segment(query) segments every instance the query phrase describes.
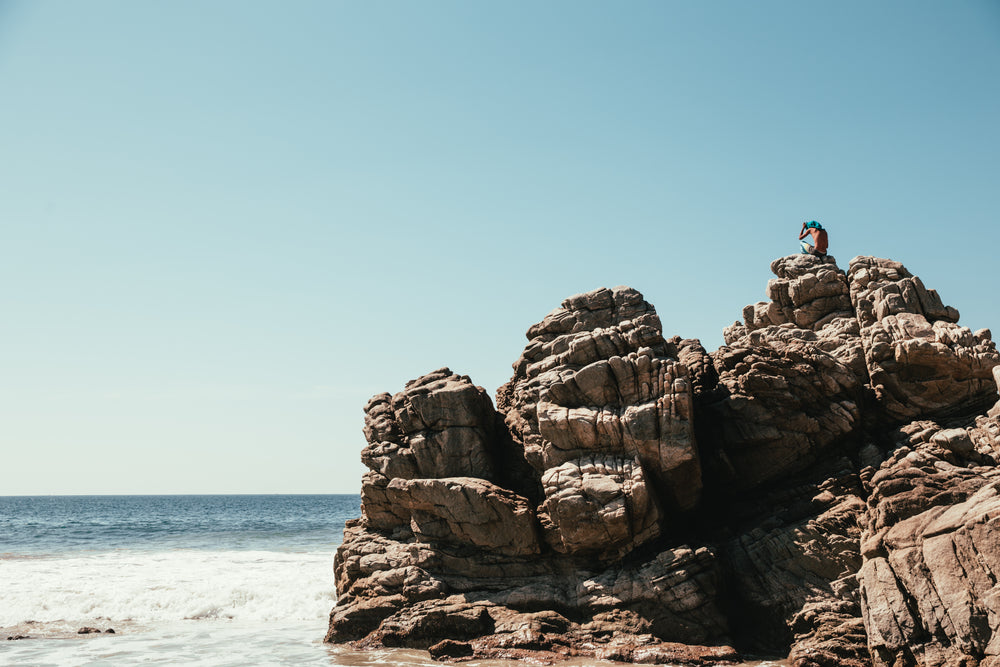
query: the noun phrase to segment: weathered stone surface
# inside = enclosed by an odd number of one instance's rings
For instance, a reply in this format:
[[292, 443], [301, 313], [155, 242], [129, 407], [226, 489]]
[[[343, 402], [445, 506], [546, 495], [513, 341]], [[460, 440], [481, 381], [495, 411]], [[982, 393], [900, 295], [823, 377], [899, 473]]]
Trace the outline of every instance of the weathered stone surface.
[[387, 477], [372, 471], [368, 471], [362, 476], [361, 499], [362, 513], [368, 525], [376, 530], [387, 531], [398, 534], [410, 534], [410, 514], [406, 507], [397, 505], [394, 499], [389, 495], [388, 486], [391, 480]]
[[958, 326], [959, 311], [944, 305], [936, 292], [928, 289], [899, 262], [872, 257], [856, 257], [851, 262], [849, 270], [851, 298], [859, 324], [872, 388], [890, 416], [903, 420], [925, 416], [967, 414], [986, 408], [995, 398], [995, 384], [991, 378], [992, 369], [1000, 363], [1000, 359], [986, 329], [975, 335], [967, 328]]
[[463, 658], [471, 658], [474, 654], [474, 650], [469, 642], [446, 639], [428, 647], [428, 652], [433, 659], [439, 661], [456, 661]]
[[641, 664], [698, 665], [732, 665], [741, 661], [739, 654], [730, 646], [703, 646], [687, 644], [655, 642], [644, 645], [637, 645], [611, 641], [609, 646], [598, 651], [595, 657], [602, 659]]
[[862, 425], [862, 410], [868, 377], [859, 325], [853, 313], [847, 276], [837, 266], [834, 259], [801, 254], [775, 259], [770, 268], [777, 277], [768, 283], [769, 301], [744, 308], [745, 321], [725, 329], [726, 345], [712, 355], [720, 377], [718, 389], [712, 395], [706, 394], [699, 402], [710, 427], [701, 431], [716, 449], [713, 459], [715, 474], [746, 489], [801, 471], [834, 447], [856, 437]]
[[346, 525], [342, 547], [338, 548], [334, 563], [334, 570], [338, 601], [331, 613], [326, 642], [345, 642], [361, 640], [376, 631], [383, 621], [408, 606], [425, 600], [442, 599], [448, 595], [448, 588], [444, 582], [426, 569], [436, 563], [437, 555], [429, 546], [417, 543], [396, 541], [376, 532], [366, 530], [361, 521]]
[[757, 652], [776, 652], [790, 643], [794, 653], [816, 657], [828, 651], [840, 656], [868, 651], [863, 641], [860, 645], [828, 646], [829, 624], [862, 623], [854, 575], [861, 563], [859, 514], [865, 507], [861, 482], [851, 461], [843, 459], [809, 474], [801, 481], [748, 497], [741, 507], [730, 510], [731, 531], [737, 534], [725, 544], [723, 554], [734, 605], [739, 611], [734, 619], [734, 631]]
[[[868, 422], [911, 419], [918, 415], [975, 414], [996, 400], [992, 370], [1000, 361], [988, 330], [972, 332], [955, 324], [959, 315], [897, 262], [869, 257], [855, 257], [846, 276], [830, 258], [795, 255], [776, 260], [771, 267], [777, 278], [769, 283], [768, 295], [773, 300], [744, 308], [745, 321], [726, 329], [727, 345], [713, 355], [725, 393], [709, 409], [717, 414], [715, 437], [734, 476], [751, 485], [799, 470], [827, 448], [855, 434], [861, 425], [861, 404], [870, 391], [888, 415], [869, 414]], [[818, 389], [820, 377], [832, 383], [825, 389]]]
[[[989, 417], [1000, 417], [1000, 399], [987, 413]], [[998, 393], [1000, 393], [1000, 365], [993, 367], [993, 375], [998, 388]]]
[[714, 355], [723, 391], [717, 400], [706, 407], [712, 434], [732, 468], [732, 483], [741, 488], [749, 488], [805, 468], [832, 444], [851, 434], [859, 425], [861, 384], [855, 373], [832, 356], [803, 341], [793, 339], [788, 344], [770, 339], [767, 345], [722, 348]]
[[584, 578], [578, 585], [578, 598], [582, 606], [592, 612], [610, 612], [620, 609], [630, 610], [649, 621], [652, 632], [663, 639], [701, 644], [726, 638], [727, 623], [718, 606], [717, 596], [720, 584], [715, 553], [710, 548], [682, 546], [662, 551], [649, 561], [638, 565], [612, 567]]
[[875, 665], [913, 664], [940, 665], [975, 664], [988, 656], [997, 656], [1000, 639], [995, 639], [1000, 621], [1000, 591], [996, 584], [1000, 569], [1000, 493], [1000, 474], [991, 455], [976, 451], [977, 443], [992, 449], [982, 438], [989, 431], [983, 419], [974, 429], [940, 429], [932, 422], [916, 422], [900, 430], [901, 446], [872, 478], [862, 542], [864, 562], [858, 574], [868, 641]]
[[605, 452], [636, 458], [660, 481], [672, 507], [689, 510], [696, 504], [700, 489], [697, 452], [694, 446], [692, 396], [687, 367], [680, 363], [655, 356], [651, 348], [642, 348], [637, 352], [596, 362], [577, 370], [550, 371], [547, 384], [540, 392], [536, 410], [539, 430], [542, 437], [542, 464], [546, 470], [584, 455]]
[[338, 599], [326, 640], [359, 646], [427, 648], [438, 660], [511, 659], [550, 664], [576, 657], [673, 664], [723, 664], [740, 659], [733, 648], [786, 655], [794, 667], [1000, 666], [1000, 402], [1000, 361], [988, 330], [971, 331], [957, 325], [958, 314], [896, 261], [856, 257], [846, 275], [831, 258], [796, 255], [774, 260], [767, 296], [724, 332], [726, 345], [710, 355], [696, 339], [664, 338], [655, 309], [632, 288], [601, 289], [571, 297], [527, 332], [529, 342], [494, 405], [469, 379], [443, 368], [411, 382], [399, 393], [376, 395], [366, 406], [362, 517], [348, 524], [334, 563]]
[[[467, 640], [479, 637], [511, 633], [527, 627], [552, 636], [567, 645], [593, 644], [579, 655], [593, 655], [608, 637], [648, 634], [699, 643], [715, 642], [726, 637], [726, 621], [716, 602], [720, 583], [714, 555], [709, 549], [682, 547], [666, 550], [647, 561], [627, 565], [619, 562], [600, 569], [569, 569], [552, 558], [519, 559], [482, 551], [450, 555], [433, 545], [392, 540], [378, 533], [368, 532], [359, 523], [349, 526], [335, 562], [339, 602], [332, 612], [327, 641], [356, 642], [359, 647], [393, 646], [428, 647], [446, 639]], [[587, 624], [572, 623], [554, 612], [536, 612], [542, 605], [571, 611], [574, 616], [593, 619]], [[496, 643], [471, 642], [478, 657], [498, 657]], [[494, 624], [489, 624], [477, 609], [487, 609]], [[442, 619], [462, 609], [454, 623]]]
[[550, 544], [557, 552], [578, 554], [595, 553], [602, 558], [617, 558], [660, 534], [659, 512], [651, 495], [638, 459], [630, 461], [619, 457], [608, 456], [575, 460], [547, 470], [541, 479], [545, 490], [545, 499], [540, 517]]
[[791, 324], [800, 329], [817, 330], [832, 319], [839, 317], [852, 317], [852, 308], [846, 276], [837, 266], [833, 257], [822, 258], [804, 254], [798, 254], [780, 258], [771, 263], [771, 271], [778, 277], [767, 284], [767, 296], [772, 300], [745, 307], [743, 313], [747, 332], [770, 326]]
[[492, 402], [485, 390], [472, 384], [468, 377], [454, 374], [446, 367], [408, 383], [403, 391], [393, 395], [386, 393], [374, 396], [365, 408], [365, 436], [369, 443], [362, 453], [362, 461], [372, 470], [390, 479], [398, 477], [407, 479], [464, 476], [490, 478], [493, 473], [493, 464], [489, 449], [489, 440], [495, 436], [495, 413]]
[[667, 341], [668, 350], [676, 350], [676, 356], [679, 362], [687, 367], [693, 391], [696, 394], [713, 390], [718, 382], [718, 373], [714, 366], [712, 357], [697, 339], [681, 339], [678, 335]]
[[[681, 340], [665, 342], [655, 310], [632, 288], [619, 287], [575, 295], [527, 331], [530, 342], [514, 366], [514, 378], [497, 393], [504, 396], [507, 423], [516, 441], [522, 445], [527, 460], [540, 472], [592, 453], [612, 453], [628, 458], [638, 457], [644, 469], [658, 481], [657, 488], [668, 510], [690, 510], [697, 502], [701, 488], [700, 469], [694, 436], [691, 380], [688, 367], [678, 361]], [[684, 347], [692, 359], [698, 359], [697, 341], [689, 341]]]
[[449, 543], [489, 550], [503, 555], [526, 556], [540, 553], [536, 529], [537, 523], [532, 509], [524, 498], [482, 479], [457, 477], [440, 479], [392, 480], [386, 487], [393, 506], [404, 509], [410, 515], [410, 527], [418, 542]]
[[[442, 369], [411, 382], [398, 395], [378, 394], [366, 406], [364, 463], [369, 467], [362, 484], [362, 519], [348, 527], [335, 562], [339, 605], [332, 612], [328, 641], [351, 641], [360, 646], [433, 647], [444, 658], [538, 655], [585, 643], [590, 656], [613, 635], [623, 641], [634, 632], [655, 633], [659, 639], [710, 642], [726, 638], [726, 620], [718, 605], [718, 563], [711, 548], [664, 544], [625, 565], [622, 557], [654, 542], [662, 532], [661, 498], [677, 513], [696, 506], [701, 483], [693, 431], [691, 375], [678, 356], [691, 361], [703, 386], [713, 386], [717, 377], [709, 355], [696, 340], [663, 339], [655, 312], [633, 289], [617, 288], [573, 297], [528, 333], [532, 339], [516, 368], [515, 379], [497, 395], [509, 422], [523, 427], [511, 435], [484, 395], [469, 379]], [[532, 622], [539, 609], [561, 609], [591, 621], [525, 634], [521, 624]], [[496, 464], [520, 459], [534, 464], [513, 474]], [[497, 483], [502, 480], [539, 493], [535, 501]]]
[[972, 331], [957, 325], [959, 311], [943, 305], [941, 298], [898, 262], [872, 257], [854, 257], [846, 276], [830, 258], [822, 259], [806, 255], [794, 255], [775, 260], [771, 268], [778, 277], [769, 283], [767, 292], [771, 300], [744, 308], [744, 321], [727, 328], [724, 339], [732, 347], [781, 347], [800, 339], [831, 355], [854, 372], [862, 383], [868, 383], [891, 418], [905, 421], [923, 415], [975, 414], [995, 401], [990, 373], [1000, 362], [989, 330]]
[[727, 345], [734, 347], [784, 347], [798, 341], [807, 343], [832, 356], [845, 366], [851, 369], [862, 383], [867, 381], [868, 375], [858, 321], [852, 317], [834, 317], [817, 330], [796, 328], [790, 325], [772, 325], [750, 331], [742, 325], [735, 325], [728, 330], [731, 334], [726, 337]]
[[420, 601], [402, 608], [381, 622], [377, 630], [365, 639], [365, 643], [373, 647], [392, 647], [427, 648], [445, 639], [466, 640], [490, 634], [495, 629], [488, 603], [468, 602], [456, 596], [448, 599]]
[[795, 667], [869, 667], [871, 662], [863, 620], [857, 602], [831, 598], [822, 598], [810, 602], [791, 620], [791, 626], [795, 634], [788, 660]]
[[568, 659], [584, 657], [647, 664], [664, 664], [689, 666], [730, 665], [740, 661], [740, 655], [730, 646], [707, 646], [658, 641], [641, 623], [634, 628], [629, 625], [629, 613], [601, 614], [597, 620], [584, 625], [573, 624], [554, 612], [518, 614], [493, 607], [491, 611], [495, 624], [493, 634], [466, 641], [445, 640], [428, 648], [430, 655], [439, 661], [460, 662], [471, 660], [524, 660], [532, 664], [557, 665]]
[[465, 476], [493, 479], [495, 451], [502, 437], [500, 420], [487, 393], [473, 384], [468, 377], [455, 374], [445, 367], [408, 383], [404, 390], [394, 395], [385, 393], [374, 396], [365, 407], [364, 434], [369, 443], [362, 451], [361, 459], [369, 469], [362, 482], [362, 510], [372, 528], [388, 531], [407, 531], [412, 514], [398, 503], [399, 495], [388, 493], [388, 485], [394, 479], [440, 478]]

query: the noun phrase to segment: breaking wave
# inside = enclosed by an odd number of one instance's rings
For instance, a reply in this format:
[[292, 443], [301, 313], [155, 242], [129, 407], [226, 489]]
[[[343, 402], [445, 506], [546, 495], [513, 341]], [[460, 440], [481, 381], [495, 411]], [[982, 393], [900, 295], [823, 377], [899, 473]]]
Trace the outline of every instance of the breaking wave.
[[170, 621], [208, 619], [230, 619], [240, 621], [305, 621], [325, 618], [335, 600], [331, 553], [305, 553], [240, 551], [177, 550], [160, 552], [122, 551], [58, 557], [5, 559], [0, 567], [0, 626], [16, 626], [27, 623], [85, 625], [99, 618], [111, 623], [153, 624]]

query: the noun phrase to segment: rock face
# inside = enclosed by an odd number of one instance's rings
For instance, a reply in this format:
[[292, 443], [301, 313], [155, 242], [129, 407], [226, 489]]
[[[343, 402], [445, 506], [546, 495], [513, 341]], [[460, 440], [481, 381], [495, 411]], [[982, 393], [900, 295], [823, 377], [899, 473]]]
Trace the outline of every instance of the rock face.
[[945, 416], [967, 412], [972, 408], [985, 408], [993, 402], [994, 385], [991, 371], [996, 365], [996, 350], [987, 329], [974, 333], [956, 324], [960, 314], [954, 308], [945, 307], [936, 291], [925, 289], [919, 278], [913, 276], [898, 262], [863, 256], [850, 264], [851, 298], [857, 313], [871, 385], [888, 413], [898, 419], [912, 419], [922, 415]]
[[714, 358], [720, 373], [718, 400], [709, 404], [705, 411], [711, 418], [711, 430], [733, 472], [732, 482], [741, 487], [752, 487], [801, 470], [833, 445], [847, 438], [858, 428], [860, 421], [861, 380], [851, 369], [817, 347], [801, 340], [786, 341], [776, 338], [759, 345], [745, 340], [719, 350]]
[[547, 530], [549, 545], [557, 552], [577, 554], [595, 554], [605, 560], [622, 556], [634, 545], [641, 544], [659, 535], [660, 514], [647, 486], [639, 459], [628, 461], [619, 457], [610, 456], [602, 458], [579, 459], [548, 469], [541, 480], [545, 489], [545, 500], [538, 517]]
[[363, 647], [423, 647], [437, 660], [500, 658], [551, 662], [578, 655], [637, 663], [726, 664], [740, 659], [736, 649], [786, 655], [795, 666], [1000, 665], [1000, 404], [1000, 360], [988, 330], [973, 332], [957, 324], [958, 314], [896, 261], [867, 257], [854, 258], [845, 274], [832, 258], [795, 255], [774, 260], [766, 301], [744, 308], [743, 320], [725, 329], [726, 345], [710, 355], [696, 339], [665, 338], [655, 310], [632, 288], [601, 289], [569, 298], [527, 332], [528, 343], [495, 402], [469, 379], [442, 368], [368, 402], [365, 413], [361, 519], [349, 523], [334, 563], [338, 598], [326, 640]]
[[528, 462], [540, 473], [570, 461], [581, 461], [596, 454], [616, 456], [616, 466], [629, 465], [634, 458], [655, 479], [667, 512], [689, 510], [697, 504], [701, 488], [700, 468], [693, 430], [692, 386], [689, 368], [678, 360], [678, 345], [665, 341], [656, 312], [633, 288], [602, 289], [570, 298], [527, 332], [530, 342], [514, 366], [514, 378], [498, 392], [504, 399], [501, 406], [514, 439], [521, 444]]
[[967, 428], [941, 429], [935, 422], [917, 421], [899, 429], [898, 448], [871, 480], [863, 538], [864, 563], [859, 573], [863, 606], [871, 649], [877, 664], [922, 664], [927, 665], [1000, 664], [1000, 636], [996, 622], [1000, 616], [997, 581], [1000, 574], [1000, 471], [995, 464], [1000, 447], [1000, 426], [996, 419], [980, 418]]

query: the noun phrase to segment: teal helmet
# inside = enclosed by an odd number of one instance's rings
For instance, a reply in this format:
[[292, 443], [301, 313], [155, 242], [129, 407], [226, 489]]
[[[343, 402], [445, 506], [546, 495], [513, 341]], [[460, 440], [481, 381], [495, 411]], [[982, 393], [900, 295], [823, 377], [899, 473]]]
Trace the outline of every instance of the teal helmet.
[[822, 225], [816, 221], [811, 221], [807, 223], [806, 222], [806, 227], [809, 228], [813, 228], [821, 230], [823, 229]]

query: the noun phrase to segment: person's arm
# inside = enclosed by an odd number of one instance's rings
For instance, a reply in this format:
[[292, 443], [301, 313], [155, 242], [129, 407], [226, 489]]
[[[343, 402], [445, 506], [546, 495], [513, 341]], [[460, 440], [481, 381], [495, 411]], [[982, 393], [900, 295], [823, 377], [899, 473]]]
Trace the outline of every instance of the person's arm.
[[805, 222], [803, 222], [802, 225], [802, 229], [798, 237], [799, 240], [804, 240], [807, 235], [808, 235], [809, 231], [807, 227]]

